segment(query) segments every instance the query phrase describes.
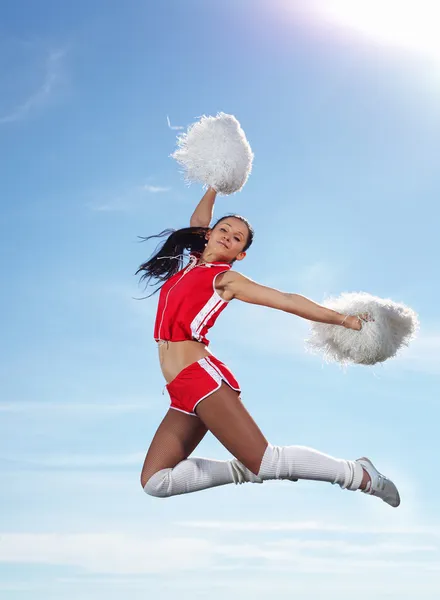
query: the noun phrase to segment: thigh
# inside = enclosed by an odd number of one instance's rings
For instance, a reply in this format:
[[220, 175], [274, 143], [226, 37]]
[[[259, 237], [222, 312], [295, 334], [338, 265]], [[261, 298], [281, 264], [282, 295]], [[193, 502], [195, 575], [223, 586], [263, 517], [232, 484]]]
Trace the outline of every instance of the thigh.
[[143, 488], [151, 476], [158, 471], [165, 468], [172, 468], [191, 454], [206, 434], [207, 428], [199, 418], [171, 409], [170, 408], [158, 428], [147, 453], [144, 463], [141, 475], [141, 481]]
[[197, 405], [196, 410], [197, 414], [210, 432], [241, 462], [256, 475], [261, 465], [261, 461], [268, 444], [267, 440], [243, 404], [238, 393], [223, 382], [220, 388]]

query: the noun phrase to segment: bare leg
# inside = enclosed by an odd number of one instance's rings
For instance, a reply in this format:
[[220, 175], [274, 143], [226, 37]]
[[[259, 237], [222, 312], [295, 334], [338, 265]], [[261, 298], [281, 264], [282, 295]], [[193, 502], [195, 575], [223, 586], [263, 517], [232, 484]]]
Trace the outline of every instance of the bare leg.
[[[262, 482], [269, 479], [287, 479], [293, 481], [300, 479], [324, 481], [352, 490], [363, 489], [368, 485], [367, 493], [379, 497], [393, 507], [398, 507], [400, 500], [397, 489], [391, 481], [377, 471], [368, 458], [352, 461], [335, 458], [308, 447], [298, 446], [271, 446], [242, 403], [239, 395], [223, 382], [219, 389], [197, 405], [197, 417], [170, 410], [158, 429], [146, 458], [141, 478], [145, 493], [160, 497], [166, 497], [193, 492], [229, 483]], [[227, 461], [219, 461], [201, 458], [187, 458], [208, 430], [237, 458]]]
[[188, 458], [203, 438], [207, 432], [207, 428], [199, 418], [171, 409], [169, 409], [156, 432], [146, 456], [141, 475], [141, 483], [143, 488], [152, 475], [162, 469], [171, 468], [175, 467], [178, 463]]
[[[193, 492], [229, 483], [262, 482], [268, 479], [287, 479], [293, 481], [304, 479], [323, 481], [339, 484], [342, 488], [358, 489], [362, 481], [363, 471], [360, 465], [323, 454], [313, 449], [300, 446], [271, 446], [242, 403], [238, 393], [223, 382], [219, 389], [197, 405], [197, 414], [202, 425], [187, 420], [199, 419], [178, 412], [170, 411], [159, 428], [146, 459], [141, 479], [145, 492], [153, 496], [166, 497]], [[206, 430], [210, 430], [213, 434], [236, 458], [228, 461], [219, 461], [201, 458], [187, 458]]]
[[268, 445], [267, 440], [245, 407], [238, 394], [224, 383], [219, 390], [201, 402], [196, 409], [196, 413], [207, 428], [233, 455], [251, 471], [256, 475], [259, 471], [263, 456]]
[[170, 409], [158, 429], [148, 451], [141, 474], [141, 484], [145, 492], [150, 495], [160, 497], [167, 497], [233, 483], [239, 484], [249, 481], [260, 482], [262, 481], [236, 459], [224, 461], [194, 457], [188, 458], [208, 430], [200, 418]]
[[355, 461], [349, 461], [335, 458], [308, 447], [298, 446], [272, 446], [267, 441], [251, 416], [243, 405], [237, 393], [223, 383], [218, 391], [202, 401], [197, 407], [197, 414], [212, 433], [241, 463], [262, 480], [273, 479], [286, 479], [294, 481], [301, 479], [324, 481], [354, 490], [362, 485], [364, 474], [362, 467]]

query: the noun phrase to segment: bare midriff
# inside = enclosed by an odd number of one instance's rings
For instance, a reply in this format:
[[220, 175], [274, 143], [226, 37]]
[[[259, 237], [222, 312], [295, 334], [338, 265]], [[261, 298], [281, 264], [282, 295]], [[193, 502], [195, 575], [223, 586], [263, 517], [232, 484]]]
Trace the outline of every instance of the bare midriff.
[[196, 341], [188, 341], [170, 342], [172, 341], [159, 341], [158, 344], [159, 359], [162, 372], [167, 383], [170, 383], [183, 369], [204, 357], [212, 354], [204, 344]]

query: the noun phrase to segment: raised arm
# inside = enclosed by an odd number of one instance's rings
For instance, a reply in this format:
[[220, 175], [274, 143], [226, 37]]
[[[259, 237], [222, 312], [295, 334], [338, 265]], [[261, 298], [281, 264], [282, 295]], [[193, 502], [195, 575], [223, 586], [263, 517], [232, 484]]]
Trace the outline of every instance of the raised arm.
[[208, 189], [200, 201], [192, 215], [190, 221], [190, 227], [209, 227], [213, 217], [214, 205], [217, 193], [213, 188], [208, 188]]
[[223, 290], [227, 299], [237, 299], [248, 303], [270, 307], [290, 313], [311, 321], [343, 326], [349, 329], [361, 330], [362, 324], [358, 317], [344, 315], [318, 304], [300, 295], [280, 291], [257, 283], [235, 271], [230, 271], [222, 276], [219, 285]]

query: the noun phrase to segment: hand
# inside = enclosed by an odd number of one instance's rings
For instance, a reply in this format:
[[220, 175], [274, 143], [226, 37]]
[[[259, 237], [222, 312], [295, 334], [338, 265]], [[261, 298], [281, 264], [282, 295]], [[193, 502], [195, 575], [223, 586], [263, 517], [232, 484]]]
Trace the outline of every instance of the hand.
[[344, 317], [342, 324], [345, 328], [360, 331], [362, 327], [363, 322], [373, 322], [374, 318], [367, 313], [364, 313], [359, 315], [353, 316], [348, 316]]

